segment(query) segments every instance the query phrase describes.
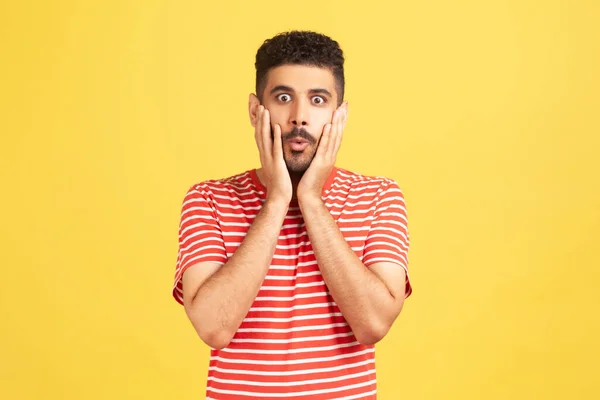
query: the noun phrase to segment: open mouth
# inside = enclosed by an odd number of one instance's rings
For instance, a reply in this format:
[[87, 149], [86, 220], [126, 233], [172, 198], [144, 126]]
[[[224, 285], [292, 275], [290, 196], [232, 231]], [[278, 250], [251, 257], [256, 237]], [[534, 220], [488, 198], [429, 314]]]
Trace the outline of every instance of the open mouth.
[[303, 139], [292, 139], [288, 141], [290, 148], [294, 151], [304, 151], [309, 144], [308, 141], [307, 141]]

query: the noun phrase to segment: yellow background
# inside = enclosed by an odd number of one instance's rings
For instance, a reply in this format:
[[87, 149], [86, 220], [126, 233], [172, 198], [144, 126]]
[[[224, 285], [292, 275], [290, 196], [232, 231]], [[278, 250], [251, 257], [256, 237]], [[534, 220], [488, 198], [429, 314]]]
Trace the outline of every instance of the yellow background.
[[597, 1], [421, 1], [383, 2], [313, 1], [296, 2], [108, 1], [64, 1], [54, 2], [4, 1], [0, 7], [1, 267], [0, 399], [203, 399], [209, 352], [170, 293], [175, 265], [180, 206], [188, 186], [201, 180], [228, 176], [258, 166], [259, 160], [247, 114], [247, 99], [254, 86], [254, 55], [263, 40], [287, 29], [319, 30], [339, 41], [346, 55], [347, 96], [351, 111], [337, 165], [366, 174], [384, 175], [397, 179], [407, 199], [412, 240], [410, 267], [414, 291], [391, 332], [376, 348], [380, 399], [591, 399], [600, 397], [599, 369], [600, 194], [599, 7]]

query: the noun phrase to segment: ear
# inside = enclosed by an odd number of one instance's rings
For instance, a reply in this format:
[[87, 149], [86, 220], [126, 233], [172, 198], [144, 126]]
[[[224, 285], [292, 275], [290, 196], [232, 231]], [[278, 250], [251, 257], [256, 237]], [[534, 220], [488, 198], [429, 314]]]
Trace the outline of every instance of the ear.
[[252, 126], [256, 128], [258, 106], [259, 108], [260, 104], [260, 101], [256, 95], [252, 93], [249, 96], [249, 101], [248, 106], [250, 121]]

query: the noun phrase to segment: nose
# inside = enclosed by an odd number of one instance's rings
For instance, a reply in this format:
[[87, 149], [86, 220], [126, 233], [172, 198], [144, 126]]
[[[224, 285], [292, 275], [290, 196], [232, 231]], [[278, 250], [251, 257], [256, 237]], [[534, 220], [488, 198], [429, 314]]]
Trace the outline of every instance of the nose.
[[294, 102], [290, 115], [290, 121], [292, 125], [299, 126], [304, 126], [308, 125], [308, 117], [307, 108], [303, 100], [298, 101]]

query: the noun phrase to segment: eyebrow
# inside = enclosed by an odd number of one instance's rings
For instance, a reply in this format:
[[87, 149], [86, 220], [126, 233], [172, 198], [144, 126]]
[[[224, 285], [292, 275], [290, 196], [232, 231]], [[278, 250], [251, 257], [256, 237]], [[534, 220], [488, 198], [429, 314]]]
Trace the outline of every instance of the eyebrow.
[[[295, 91], [291, 88], [291, 87], [283, 85], [279, 85], [277, 86], [276, 86], [271, 90], [269, 94], [271, 95], [278, 91], [293, 92]], [[309, 93], [314, 94], [324, 94], [328, 96], [328, 97], [332, 97], [332, 95], [328, 90], [320, 88], [309, 89]]]

